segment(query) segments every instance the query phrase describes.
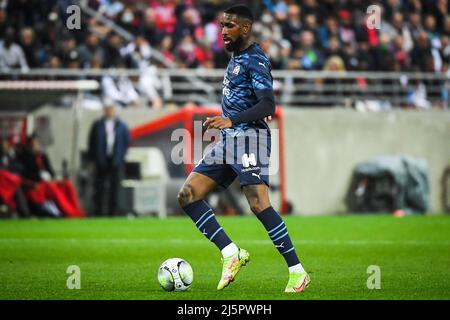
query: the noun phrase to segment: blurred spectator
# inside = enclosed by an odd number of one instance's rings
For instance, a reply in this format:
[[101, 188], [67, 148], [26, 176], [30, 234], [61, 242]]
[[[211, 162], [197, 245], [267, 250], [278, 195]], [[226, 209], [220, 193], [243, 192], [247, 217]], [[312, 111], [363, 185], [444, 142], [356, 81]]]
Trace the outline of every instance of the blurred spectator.
[[370, 46], [369, 45], [368, 41], [362, 40], [358, 42], [358, 47], [356, 55], [356, 69], [354, 70], [360, 71], [371, 70], [375, 70], [375, 63]]
[[300, 46], [296, 51], [296, 54], [298, 58], [298, 67], [305, 70], [318, 70], [322, 68], [323, 62], [323, 57], [321, 52], [318, 48], [314, 48], [315, 40], [314, 34], [310, 31], [301, 31]]
[[[402, 4], [400, 0], [386, 0], [384, 6], [382, 13], [383, 16], [386, 21], [392, 21], [394, 18], [395, 14], [399, 12], [401, 9]], [[386, 30], [383, 31], [386, 32]]]
[[309, 14], [305, 16], [304, 20], [305, 22], [303, 28], [304, 30], [308, 30], [314, 33], [316, 33], [316, 32], [318, 28], [317, 19], [315, 14]]
[[50, 181], [55, 177], [55, 173], [52, 165], [46, 153], [42, 150], [40, 142], [36, 134], [34, 134], [28, 137], [27, 147], [21, 155], [21, 159], [23, 166], [23, 177], [31, 181], [37, 182], [42, 181]]
[[175, 57], [173, 53], [173, 44], [172, 37], [169, 35], [165, 35], [162, 40], [159, 49], [165, 58], [168, 62], [175, 62]]
[[220, 25], [219, 20], [220, 22], [220, 14], [218, 14], [215, 18], [210, 21], [207, 21], [204, 28], [204, 39], [213, 46], [217, 51], [217, 49], [221, 49], [223, 47], [219, 47], [218, 42], [222, 39], [221, 34]]
[[156, 25], [158, 30], [162, 30], [165, 33], [173, 33], [176, 25], [177, 21], [175, 14], [175, 9], [176, 5], [174, 0], [149, 0], [151, 7], [155, 10], [156, 20]]
[[420, 33], [424, 30], [422, 25], [422, 21], [420, 13], [416, 12], [411, 12], [409, 15], [409, 20], [408, 27], [411, 33], [414, 40], [418, 40], [417, 39]]
[[340, 40], [339, 30], [339, 26], [338, 22], [336, 18], [332, 16], [330, 16], [325, 19], [325, 24], [320, 27], [318, 31], [318, 37], [319, 43], [322, 48], [328, 48], [329, 44], [329, 40], [332, 38], [336, 38]]
[[193, 40], [200, 40], [203, 36], [203, 29], [200, 23], [200, 19], [196, 10], [192, 8], [189, 8], [182, 13], [181, 21], [179, 21], [176, 25], [173, 35], [174, 42], [177, 46], [185, 37], [189, 35]]
[[295, 50], [297, 45], [300, 41], [300, 33], [302, 26], [300, 15], [301, 10], [299, 5], [295, 4], [288, 5], [287, 19], [282, 26], [283, 37], [289, 41], [293, 45]]
[[424, 30], [418, 34], [416, 44], [413, 49], [411, 53], [411, 64], [413, 68], [418, 71], [427, 72], [434, 72], [434, 58], [428, 35]]
[[450, 61], [450, 37], [445, 35], [441, 37], [441, 52], [443, 61], [447, 63], [447, 65]]
[[[105, 101], [104, 106], [104, 117], [95, 121], [90, 130], [88, 144], [89, 148], [88, 153], [89, 159], [94, 166], [95, 173], [94, 184], [94, 192], [92, 200], [93, 206], [93, 215], [119, 215], [118, 201], [122, 176], [126, 153], [130, 143], [130, 135], [127, 125], [116, 116], [117, 109], [113, 102], [109, 101]], [[105, 208], [103, 203], [106, 197], [108, 211], [104, 211]], [[105, 187], [109, 187], [107, 193]]]
[[390, 47], [390, 39], [388, 34], [382, 34], [379, 39], [379, 43], [377, 47], [372, 51], [374, 52], [375, 68], [376, 70], [385, 71], [394, 71], [395, 67], [395, 57], [394, 57]]
[[444, 20], [442, 34], [448, 36], [450, 36], [450, 15], [449, 15], [447, 16], [446, 16]]
[[341, 24], [339, 30], [340, 40], [345, 44], [349, 44], [353, 45], [356, 39], [355, 38], [355, 29], [353, 25], [352, 14], [349, 10], [344, 9], [339, 11], [338, 16], [339, 14], [340, 24]]
[[331, 56], [335, 56], [336, 55], [341, 57], [342, 58], [344, 57], [344, 53], [341, 47], [341, 45], [338, 37], [334, 36], [328, 40], [328, 47], [324, 50], [324, 54], [326, 58], [327, 58]]
[[[320, 95], [331, 97], [333, 94], [333, 88], [340, 87], [343, 83], [342, 79], [332, 78], [328, 78], [326, 79], [315, 79], [314, 83], [317, 88], [323, 91]], [[334, 56], [330, 56], [325, 62], [323, 69], [323, 71], [332, 72], [346, 72], [345, 64], [342, 58], [336, 55]], [[332, 102], [332, 97], [329, 103], [330, 105]]]
[[407, 100], [410, 105], [415, 108], [424, 109], [430, 109], [431, 107], [431, 103], [427, 99], [427, 93], [426, 88], [423, 82], [417, 81], [416, 81], [413, 88], [408, 92]]
[[43, 211], [53, 216], [80, 217], [85, 216], [85, 212], [80, 207], [76, 191], [71, 181], [66, 178], [58, 181], [49, 158], [46, 153], [42, 150], [40, 141], [37, 135], [33, 134], [28, 138], [28, 142], [26, 150], [20, 157], [23, 167], [22, 177], [27, 181], [31, 182], [32, 186], [26, 193], [28, 199], [35, 209], [39, 211]]
[[22, 167], [17, 159], [17, 155], [15, 150], [12, 144], [9, 139], [4, 138], [0, 138], [0, 168], [16, 173], [20, 174], [22, 170]]
[[197, 54], [197, 46], [191, 34], [185, 34], [176, 48], [176, 55], [178, 56], [181, 66], [189, 68], [194, 68], [198, 66]]
[[262, 49], [270, 60], [273, 68], [275, 67], [278, 68], [280, 62], [279, 47], [274, 41], [272, 37], [267, 36], [267, 37], [262, 38], [261, 42], [260, 40], [260, 45]]
[[144, 13], [144, 17], [138, 27], [138, 34], [148, 41], [149, 41], [150, 45], [155, 46], [160, 43], [163, 33], [158, 30], [156, 24], [156, 15], [155, 10], [151, 8], [147, 8]]
[[213, 64], [213, 54], [211, 46], [211, 44], [206, 41], [200, 41], [199, 44], [196, 49], [196, 59], [198, 63], [198, 66], [202, 68], [209, 68], [214, 65]]
[[135, 16], [135, 13], [132, 7], [126, 6], [124, 10], [120, 13], [118, 21], [118, 25], [127, 31], [133, 34], [135, 34], [135, 32], [139, 23], [139, 19]]
[[306, 15], [313, 14], [318, 14], [319, 12], [319, 6], [316, 0], [303, 0], [302, 3], [302, 11], [303, 19]]
[[123, 46], [123, 42], [122, 38], [118, 35], [114, 33], [110, 33], [107, 37], [105, 49], [105, 55], [104, 66], [107, 68], [111, 68], [116, 67], [119, 65], [125, 65], [125, 60], [121, 54], [121, 49]]
[[59, 47], [57, 47], [55, 52], [64, 67], [66, 68], [68, 67], [71, 60], [79, 58], [78, 51], [75, 55], [76, 49], [76, 41], [73, 37], [69, 36], [65, 36], [60, 43]]
[[278, 42], [283, 39], [283, 35], [281, 27], [277, 24], [274, 17], [267, 10], [263, 12], [261, 17], [260, 22], [256, 22], [253, 27], [253, 32], [257, 37], [262, 39], [266, 39], [270, 38], [274, 42]]
[[47, 68], [54, 69], [58, 69], [62, 67], [61, 61], [59, 57], [55, 55], [53, 55], [48, 58], [48, 59], [45, 66]]
[[397, 35], [394, 40], [394, 41], [392, 45], [392, 51], [394, 55], [395, 63], [395, 71], [406, 71], [409, 65], [409, 57], [408, 52], [405, 52], [403, 42], [404, 44], [403, 38], [401, 35]]
[[337, 56], [330, 56], [325, 62], [323, 70], [325, 71], [336, 72], [342, 72], [346, 71], [345, 65], [344, 62], [341, 57]]
[[437, 29], [441, 30], [444, 29], [444, 25], [446, 17], [448, 17], [449, 9], [449, 4], [448, 0], [436, 0], [438, 1], [433, 1], [435, 2], [434, 7], [431, 8], [430, 13], [436, 18], [437, 22]]
[[22, 47], [27, 63], [30, 68], [37, 68], [45, 58], [45, 54], [40, 46], [36, 41], [35, 36], [33, 29], [26, 27], [21, 30], [20, 35], [20, 44]]
[[404, 51], [409, 52], [414, 45], [411, 33], [407, 26], [405, 25], [404, 20], [403, 14], [400, 12], [394, 12], [392, 16], [391, 22], [384, 21], [381, 26], [381, 33], [388, 34], [392, 42], [398, 35], [402, 35], [403, 49]]
[[0, 40], [0, 70], [19, 69], [24, 72], [28, 71], [29, 68], [26, 60], [25, 55], [22, 49], [18, 44], [14, 42], [15, 34], [15, 30], [10, 27], [6, 29], [4, 40]]
[[77, 51], [78, 51], [81, 66], [85, 68], [89, 68], [91, 60], [95, 57], [102, 61], [105, 59], [105, 54], [104, 50], [100, 45], [100, 41], [94, 33], [90, 33], [86, 38], [84, 43], [78, 47]]
[[103, 95], [105, 99], [110, 100], [119, 105], [123, 107], [135, 106], [140, 104], [140, 100], [139, 95], [130, 79], [125, 76], [120, 76], [114, 77], [107, 75], [109, 76], [103, 76], [101, 81], [102, 91]]
[[282, 40], [280, 43], [279, 59], [277, 61], [277, 65], [272, 66], [272, 68], [284, 69], [288, 69], [289, 67], [289, 62], [291, 54], [292, 48], [292, 47], [291, 43], [287, 40]]
[[142, 96], [150, 101], [151, 105], [154, 109], [161, 109], [163, 106], [163, 102], [158, 92], [158, 90], [162, 88], [162, 84], [160, 80], [157, 75], [157, 68], [153, 66], [149, 66], [141, 70], [141, 75], [139, 78], [138, 88]]
[[[33, 28], [36, 32], [36, 34], [39, 38], [39, 43], [48, 51], [52, 51], [57, 50], [60, 40], [65, 37], [69, 37], [67, 30], [59, 19], [59, 15], [56, 11], [52, 10], [47, 15], [44, 20], [39, 21]], [[73, 34], [69, 36], [73, 37]]]
[[123, 11], [124, 7], [123, 1], [115, 0], [100, 0], [100, 5], [98, 9], [99, 12], [106, 15], [108, 17], [113, 19], [117, 18], [119, 14]]
[[80, 69], [81, 67], [81, 63], [79, 54], [77, 50], [71, 50], [68, 55], [66, 67], [69, 69]]
[[121, 49], [121, 55], [127, 60], [128, 67], [135, 68], [144, 68], [149, 65], [151, 56], [152, 54], [152, 50], [150, 45], [146, 39], [141, 36], [137, 36], [134, 41], [130, 43], [126, 46]]
[[6, 30], [9, 25], [7, 17], [7, 11], [2, 8], [0, 8], [0, 39], [2, 39], [6, 36], [5, 35]]
[[22, 169], [22, 167], [17, 159], [17, 155], [13, 146], [8, 139], [0, 139], [0, 203], [4, 203], [8, 208], [20, 217], [30, 217], [31, 213], [22, 187], [23, 181], [20, 176]]

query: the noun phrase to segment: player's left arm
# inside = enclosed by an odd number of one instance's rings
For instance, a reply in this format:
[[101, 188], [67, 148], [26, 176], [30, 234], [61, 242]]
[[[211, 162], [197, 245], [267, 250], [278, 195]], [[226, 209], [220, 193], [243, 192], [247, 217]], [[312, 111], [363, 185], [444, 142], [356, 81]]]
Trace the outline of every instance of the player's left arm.
[[232, 116], [229, 118], [217, 116], [218, 117], [207, 118], [204, 125], [210, 128], [215, 128], [220, 129], [229, 128], [237, 124], [255, 121], [262, 119], [269, 118], [275, 113], [275, 101], [273, 91], [273, 80], [271, 75], [269, 62], [257, 58], [250, 61], [248, 69], [250, 79], [258, 102], [252, 107], [242, 112]]

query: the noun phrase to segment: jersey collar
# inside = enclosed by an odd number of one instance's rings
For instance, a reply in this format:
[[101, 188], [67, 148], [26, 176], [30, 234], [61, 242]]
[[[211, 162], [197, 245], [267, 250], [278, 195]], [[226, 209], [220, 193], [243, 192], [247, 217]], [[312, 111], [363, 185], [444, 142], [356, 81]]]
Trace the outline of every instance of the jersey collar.
[[253, 47], [259, 45], [255, 42], [254, 42], [245, 49], [237, 53], [238, 54], [233, 53], [233, 58], [241, 55], [251, 50]]

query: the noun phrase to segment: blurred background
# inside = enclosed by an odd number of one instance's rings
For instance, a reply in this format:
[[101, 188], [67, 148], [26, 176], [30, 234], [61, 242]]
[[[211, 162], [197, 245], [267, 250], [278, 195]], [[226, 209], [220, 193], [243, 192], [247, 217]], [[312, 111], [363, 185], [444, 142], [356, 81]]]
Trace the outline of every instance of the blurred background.
[[[186, 163], [174, 163], [172, 154], [181, 141], [171, 135], [183, 127], [192, 139], [197, 132], [194, 122], [204, 120], [206, 116], [220, 114], [223, 74], [230, 56], [224, 51], [219, 22], [221, 10], [237, 2], [221, 1], [91, 0], [87, 1], [55, 0], [0, 0], [0, 217], [11, 217], [166, 216], [182, 214], [175, 197], [185, 178], [199, 158], [195, 148], [203, 149], [209, 143], [184, 140]], [[253, 35], [272, 62], [277, 113], [270, 125], [273, 129], [273, 174], [271, 178], [271, 198], [274, 205], [285, 214], [310, 215], [349, 213], [436, 214], [450, 212], [450, 113], [449, 109], [450, 71], [450, 13], [448, 0], [410, 0], [363, 1], [359, 0], [265, 1], [237, 1], [252, 7], [256, 20], [253, 26]], [[237, 185], [224, 192], [213, 192], [208, 199], [219, 214], [244, 215], [250, 212]], [[376, 22], [376, 29], [367, 25], [369, 19]], [[377, 10], [367, 12], [373, 4]]]

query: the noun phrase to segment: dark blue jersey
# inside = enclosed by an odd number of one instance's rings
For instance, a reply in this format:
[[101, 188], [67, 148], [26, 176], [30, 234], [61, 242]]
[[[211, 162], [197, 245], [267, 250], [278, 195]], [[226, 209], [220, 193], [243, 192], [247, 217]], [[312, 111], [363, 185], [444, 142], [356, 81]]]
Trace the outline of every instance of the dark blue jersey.
[[[273, 99], [273, 79], [271, 73], [271, 66], [270, 61], [257, 43], [254, 43], [246, 49], [231, 57], [225, 75], [223, 82], [222, 113], [226, 117], [230, 117], [246, 110], [254, 106], [263, 97], [269, 97]], [[269, 129], [266, 123], [262, 118], [260, 120], [238, 124], [233, 127], [235, 129], [247, 129], [251, 128], [258, 129]]]

